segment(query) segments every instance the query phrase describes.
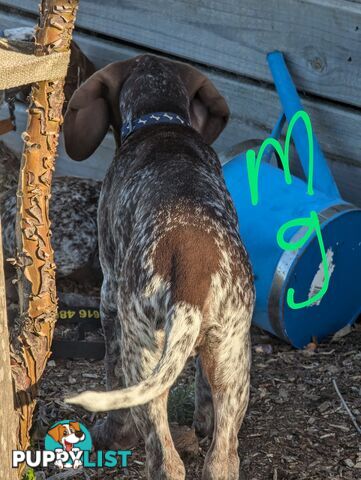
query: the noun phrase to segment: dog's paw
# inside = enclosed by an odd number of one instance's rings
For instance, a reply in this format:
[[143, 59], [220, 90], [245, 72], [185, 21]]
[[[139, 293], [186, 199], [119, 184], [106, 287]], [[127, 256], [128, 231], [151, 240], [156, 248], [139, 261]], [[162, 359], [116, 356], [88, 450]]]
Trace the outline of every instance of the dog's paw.
[[98, 420], [94, 426], [90, 430], [95, 450], [124, 450], [129, 449], [137, 445], [139, 438], [138, 432], [130, 415], [129, 414], [125, 423], [119, 423], [113, 418], [108, 417], [103, 420]]
[[212, 439], [214, 426], [214, 422], [213, 411], [212, 410], [204, 412], [195, 414], [193, 423], [193, 427], [195, 428], [196, 433], [199, 437], [203, 438], [207, 436]]

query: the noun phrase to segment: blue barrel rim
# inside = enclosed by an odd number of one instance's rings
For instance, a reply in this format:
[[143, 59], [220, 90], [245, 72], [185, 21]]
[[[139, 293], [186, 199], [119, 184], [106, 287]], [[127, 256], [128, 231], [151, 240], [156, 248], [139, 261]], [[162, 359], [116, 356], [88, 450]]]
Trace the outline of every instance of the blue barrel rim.
[[[297, 259], [298, 251], [284, 251], [279, 260], [272, 281], [268, 303], [268, 310], [270, 322], [274, 332], [274, 334], [288, 343], [293, 344], [291, 340], [287, 335], [284, 328], [284, 317], [280, 313], [280, 306], [283, 295], [283, 286], [292, 270], [294, 262]], [[319, 212], [318, 215], [320, 225], [323, 226], [329, 221], [347, 213], [351, 211], [361, 211], [361, 208], [349, 203], [348, 202], [334, 204]], [[304, 236], [307, 227], [301, 227], [293, 236], [290, 241], [292, 243]], [[312, 236], [303, 248], [305, 248], [314, 236]]]

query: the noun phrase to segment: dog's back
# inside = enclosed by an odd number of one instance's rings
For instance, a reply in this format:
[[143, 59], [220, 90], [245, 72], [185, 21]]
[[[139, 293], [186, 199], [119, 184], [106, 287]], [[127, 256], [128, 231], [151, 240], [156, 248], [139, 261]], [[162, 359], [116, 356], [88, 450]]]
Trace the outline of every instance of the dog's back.
[[104, 268], [114, 269], [114, 251], [118, 251], [121, 264], [119, 270], [120, 294], [123, 298], [130, 291], [150, 305], [156, 305], [161, 298], [164, 305], [182, 301], [203, 310], [207, 297], [211, 296], [214, 302], [229, 294], [228, 287], [238, 285], [242, 292], [241, 301], [248, 306], [253, 302], [252, 274], [247, 255], [239, 237], [236, 214], [223, 180], [220, 163], [213, 149], [205, 144], [197, 132], [178, 127], [164, 126], [138, 132], [138, 139], [120, 150], [109, 171], [103, 185], [100, 201], [98, 222], [101, 233], [100, 252]]

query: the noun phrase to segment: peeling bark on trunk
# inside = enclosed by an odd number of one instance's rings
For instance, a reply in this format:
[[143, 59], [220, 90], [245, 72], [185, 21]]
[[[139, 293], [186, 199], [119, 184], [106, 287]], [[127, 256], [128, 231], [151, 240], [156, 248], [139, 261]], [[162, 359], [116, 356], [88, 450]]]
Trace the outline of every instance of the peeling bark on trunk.
[[0, 469], [1, 478], [9, 480], [14, 480], [18, 479], [16, 470], [11, 467], [11, 462], [12, 450], [16, 449], [17, 442], [16, 435], [14, 428], [15, 423], [14, 400], [13, 383], [11, 374], [9, 340], [9, 334], [7, 320], [6, 302], [5, 283], [3, 265], [3, 258], [1, 226], [1, 219], [0, 222], [0, 353], [0, 382], [1, 386], [0, 391], [0, 448], [1, 470]]
[[[17, 238], [17, 257], [19, 297], [20, 312], [11, 343], [11, 362], [16, 391], [16, 405], [18, 417], [18, 448], [24, 450], [29, 447], [29, 431], [31, 427], [37, 388], [49, 356], [56, 319], [57, 305], [54, 258], [50, 240], [49, 203], [51, 192], [51, 183], [62, 116], [63, 94], [64, 80], [38, 82], [32, 86], [27, 128], [23, 135], [24, 146], [20, 170], [18, 189]], [[36, 32], [35, 49], [36, 55], [46, 55], [55, 52], [63, 52], [69, 50], [78, 2], [77, 0], [43, 0], [40, 6], [40, 22]]]

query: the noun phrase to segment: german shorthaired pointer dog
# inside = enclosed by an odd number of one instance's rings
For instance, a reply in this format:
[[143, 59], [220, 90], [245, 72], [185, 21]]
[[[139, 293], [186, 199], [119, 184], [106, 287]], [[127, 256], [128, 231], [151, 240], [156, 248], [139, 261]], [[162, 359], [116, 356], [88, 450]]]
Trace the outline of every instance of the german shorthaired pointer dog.
[[[101, 182], [89, 179], [63, 176], [54, 178], [52, 184], [52, 200], [50, 204], [50, 216], [52, 223], [52, 240], [57, 268], [57, 278], [69, 278], [81, 280], [90, 276], [99, 280], [101, 276], [98, 254], [97, 227], [96, 216], [101, 186]], [[5, 258], [14, 257], [15, 253], [16, 190], [20, 165], [20, 156], [16, 155], [6, 144], [0, 141], [0, 211], [2, 223], [3, 245]], [[6, 276], [9, 281], [17, 272], [5, 261]], [[7, 292], [13, 294], [9, 287]]]
[[77, 160], [85, 159], [97, 148], [111, 124], [118, 144], [116, 154], [103, 183], [98, 212], [100, 259], [104, 277], [102, 289], [101, 309], [106, 345], [107, 392], [84, 392], [66, 401], [95, 412], [113, 411], [97, 433], [97, 439], [115, 438], [114, 425], [118, 428], [118, 440], [132, 428], [131, 417], [144, 439], [147, 456], [147, 475], [150, 480], [180, 480], [185, 478], [185, 469], [172, 441], [167, 418], [168, 391], [182, 370], [189, 356], [198, 355], [195, 424], [199, 429], [208, 430], [214, 422], [212, 443], [206, 457], [202, 480], [234, 480], [239, 479], [238, 432], [247, 407], [249, 394], [250, 344], [249, 332], [255, 297], [252, 272], [247, 254], [238, 234], [237, 217], [224, 181], [219, 160], [210, 146], [225, 126], [229, 113], [225, 100], [205, 76], [192, 67], [145, 54], [123, 62], [113, 63], [95, 74], [76, 91], [69, 104], [64, 126], [66, 147], [70, 156]]

